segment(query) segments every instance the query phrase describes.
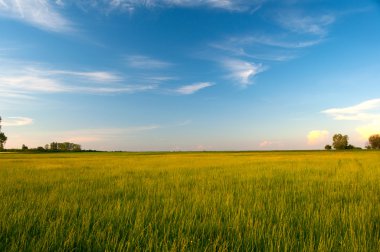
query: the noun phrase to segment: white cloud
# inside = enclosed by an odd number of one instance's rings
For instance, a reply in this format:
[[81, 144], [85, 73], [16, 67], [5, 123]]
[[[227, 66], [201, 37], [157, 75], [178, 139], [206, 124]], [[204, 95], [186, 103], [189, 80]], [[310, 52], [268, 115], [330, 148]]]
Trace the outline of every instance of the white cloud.
[[319, 145], [324, 144], [328, 141], [329, 133], [327, 130], [313, 130], [309, 132], [307, 136], [308, 144], [309, 145]]
[[240, 60], [236, 60], [228, 59], [223, 62], [224, 67], [228, 69], [227, 70], [231, 72], [232, 73], [228, 76], [231, 78], [236, 81], [237, 81], [240, 86], [245, 87], [252, 83], [252, 78], [258, 74], [266, 70], [266, 68], [261, 64], [257, 64]]
[[146, 56], [138, 55], [134, 55], [132, 56], [127, 56], [126, 59], [128, 66], [135, 68], [144, 69], [160, 69], [169, 67], [173, 64], [164, 61], [152, 58]]
[[183, 86], [177, 89], [176, 92], [180, 94], [187, 95], [192, 94], [200, 90], [208, 87], [213, 86], [213, 84], [209, 82], [200, 82], [202, 83], [197, 83], [190, 85]]
[[68, 32], [73, 30], [72, 24], [57, 11], [55, 6], [51, 2], [47, 0], [0, 0], [0, 15], [6, 18], [9, 18], [24, 22], [36, 27], [42, 29], [55, 32]]
[[22, 126], [29, 125], [33, 123], [33, 119], [32, 118], [24, 117], [9, 117], [5, 119], [4, 119], [2, 123], [3, 126]]
[[[333, 108], [322, 111], [322, 113], [326, 114], [330, 116], [335, 120], [354, 120], [365, 121], [377, 119], [380, 119], [380, 98], [378, 99], [373, 99], [365, 101], [356, 105], [343, 108]], [[370, 114], [369, 111], [373, 111]], [[377, 113], [373, 113], [374, 110]]]

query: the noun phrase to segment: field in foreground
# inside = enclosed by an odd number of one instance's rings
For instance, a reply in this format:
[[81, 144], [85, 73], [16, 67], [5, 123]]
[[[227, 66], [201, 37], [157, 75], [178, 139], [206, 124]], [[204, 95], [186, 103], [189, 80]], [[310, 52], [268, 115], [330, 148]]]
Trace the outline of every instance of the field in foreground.
[[20, 154], [0, 154], [0, 251], [19, 251], [23, 250], [46, 251], [62, 250], [67, 251], [115, 251], [182, 251], [311, 251], [315, 250], [328, 251], [380, 251], [380, 152], [245, 152], [240, 153], [134, 153]]

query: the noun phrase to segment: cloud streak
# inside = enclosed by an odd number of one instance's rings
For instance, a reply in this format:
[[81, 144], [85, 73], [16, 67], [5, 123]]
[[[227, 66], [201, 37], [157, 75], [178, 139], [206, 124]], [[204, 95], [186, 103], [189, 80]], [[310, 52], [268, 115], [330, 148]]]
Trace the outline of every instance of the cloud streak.
[[328, 31], [328, 26], [335, 22], [336, 18], [333, 14], [326, 14], [315, 16], [306, 15], [306, 14], [293, 11], [284, 12], [278, 13], [276, 20], [281, 26], [293, 32], [303, 34], [307, 34], [319, 36], [323, 36], [327, 35]]
[[55, 32], [70, 32], [74, 30], [71, 22], [64, 17], [58, 12], [57, 7], [51, 1], [45, 0], [0, 0], [0, 16], [12, 19], [29, 24], [40, 29]]
[[[238, 12], [248, 11], [253, 12], [260, 8], [265, 1], [263, 0], [150, 0], [146, 1], [138, 0], [114, 0], [108, 2], [108, 9], [113, 10], [118, 10], [122, 11], [133, 12], [137, 8], [155, 8], [159, 7], [162, 8], [179, 7], [186, 8], [205, 7], [225, 10], [229, 11]], [[94, 1], [98, 3], [101, 1]]]
[[54, 71], [44, 71], [44, 74], [51, 75], [62, 75], [78, 77], [89, 81], [102, 82], [118, 82], [122, 80], [122, 78], [118, 75], [114, 73], [110, 72], [100, 71], [91, 72], [90, 70], [89, 72], [71, 71], [56, 70]]
[[33, 98], [32, 94], [53, 93], [85, 93], [89, 94], [132, 93], [145, 91], [155, 89], [157, 85], [155, 84], [124, 84], [123, 78], [119, 75], [113, 72], [95, 71], [91, 72], [43, 69], [45, 68], [24, 66], [20, 63], [18, 69], [13, 68], [0, 71], [0, 96], [7, 98], [17, 98], [22, 99], [29, 98]]
[[209, 82], [200, 82], [202, 83], [197, 83], [190, 85], [183, 86], [177, 89], [176, 92], [183, 95], [188, 95], [193, 94], [201, 90], [202, 89], [213, 86], [213, 84]]
[[269, 61], [288, 61], [297, 57], [297, 52], [302, 49], [315, 46], [323, 42], [325, 40], [320, 38], [316, 39], [303, 40], [285, 37], [279, 38], [267, 35], [245, 35], [247, 36], [233, 37], [228, 38], [224, 41], [210, 44], [211, 47], [229, 54], [235, 57], [241, 57]]
[[171, 63], [160, 60], [145, 56], [141, 55], [135, 55], [131, 56], [127, 56], [126, 59], [128, 66], [139, 69], [161, 69], [170, 67], [172, 65]]
[[33, 119], [32, 118], [24, 117], [9, 117], [5, 119], [4, 119], [2, 123], [3, 126], [9, 126], [7, 127], [14, 126], [24, 126], [29, 125], [33, 123]]

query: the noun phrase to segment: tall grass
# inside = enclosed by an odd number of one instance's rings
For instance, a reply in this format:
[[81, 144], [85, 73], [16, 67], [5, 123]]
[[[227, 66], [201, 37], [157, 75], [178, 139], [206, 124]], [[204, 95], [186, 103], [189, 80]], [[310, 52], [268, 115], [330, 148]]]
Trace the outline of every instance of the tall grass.
[[380, 251], [380, 152], [268, 152], [264, 153], [203, 153], [163, 154], [89, 153], [65, 154], [0, 154], [0, 251], [155, 251], [359, 251]]

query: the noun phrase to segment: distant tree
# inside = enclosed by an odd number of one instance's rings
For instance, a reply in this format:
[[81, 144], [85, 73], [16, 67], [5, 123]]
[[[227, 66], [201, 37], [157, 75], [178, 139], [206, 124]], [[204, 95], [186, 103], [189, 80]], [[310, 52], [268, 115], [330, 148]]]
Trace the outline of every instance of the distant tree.
[[71, 143], [67, 142], [63, 142], [65, 143], [58, 143], [58, 150], [63, 151], [70, 151], [71, 147]]
[[2, 132], [1, 131], [1, 122], [2, 120], [0, 116], [0, 151], [4, 150], [4, 146], [7, 140], [7, 139], [6, 135]]
[[37, 151], [41, 152], [46, 150], [41, 146], [39, 146], [38, 148], [37, 146]]
[[4, 146], [7, 140], [7, 138], [4, 133], [0, 132], [0, 151], [4, 150]]
[[346, 149], [351, 150], [356, 149], [356, 147], [351, 144], [350, 144], [348, 145], [347, 145]]
[[74, 144], [73, 147], [73, 151], [81, 151], [81, 145], [77, 144]]
[[342, 150], [347, 149], [348, 145], [348, 139], [349, 139], [347, 135], [337, 134], [336, 133], [333, 137], [333, 141], [332, 146], [337, 150]]
[[22, 151], [24, 151], [28, 150], [28, 148], [24, 143], [22, 146]]
[[376, 134], [369, 137], [369, 145], [371, 148], [372, 149], [380, 149], [380, 135], [378, 134]]
[[327, 144], [326, 146], [325, 144], [325, 150], [331, 150], [332, 148], [332, 146]]
[[50, 150], [55, 151], [59, 150], [58, 149], [58, 143], [56, 142], [52, 142], [50, 145]]
[[[81, 145], [73, 143], [67, 142], [60, 143], [58, 142], [52, 142], [50, 145], [50, 150], [53, 151], [60, 151], [64, 152], [71, 151], [81, 151]], [[45, 150], [49, 150], [49, 145], [47, 145], [45, 149]]]

